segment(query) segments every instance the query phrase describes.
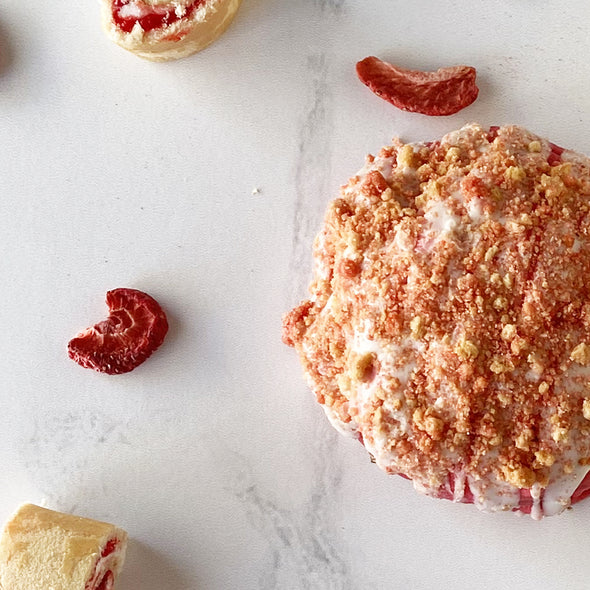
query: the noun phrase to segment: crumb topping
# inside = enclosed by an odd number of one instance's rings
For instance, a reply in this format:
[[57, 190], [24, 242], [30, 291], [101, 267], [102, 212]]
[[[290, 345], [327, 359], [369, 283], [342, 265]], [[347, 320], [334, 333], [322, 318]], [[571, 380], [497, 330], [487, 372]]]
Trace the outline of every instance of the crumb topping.
[[493, 498], [500, 509], [514, 505], [514, 490], [543, 488], [576, 470], [579, 459], [590, 456], [590, 236], [590, 159], [561, 149], [517, 126], [501, 127], [489, 132], [472, 124], [433, 143], [403, 144], [398, 140], [367, 160], [365, 167], [342, 188], [340, 197], [331, 203], [313, 251], [317, 263], [309, 299], [285, 317], [284, 340], [298, 349], [307, 377], [320, 403], [330, 408], [330, 417], [358, 434], [379, 465], [388, 472], [404, 474], [433, 496], [448, 488], [457, 496], [457, 481], [469, 481], [476, 498]]

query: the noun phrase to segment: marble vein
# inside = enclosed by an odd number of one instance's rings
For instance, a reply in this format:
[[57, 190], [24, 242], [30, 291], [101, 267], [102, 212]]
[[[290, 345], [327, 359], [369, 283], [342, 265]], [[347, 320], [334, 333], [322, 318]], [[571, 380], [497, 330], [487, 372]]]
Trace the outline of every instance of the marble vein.
[[75, 512], [76, 505], [64, 506], [62, 493], [64, 486], [74, 489], [84, 490], [87, 486], [86, 475], [88, 466], [93, 459], [89, 449], [96, 451], [103, 445], [122, 444], [130, 444], [125, 435], [125, 426], [106, 415], [87, 413], [68, 412], [61, 416], [49, 416], [43, 421], [35, 419], [31, 424], [32, 432], [25, 433], [19, 446], [23, 464], [27, 473], [35, 474], [35, 479], [47, 501], [67, 511]]
[[330, 508], [336, 502], [342, 474], [341, 465], [335, 460], [333, 451], [338, 434], [326, 429], [324, 425], [318, 424], [313, 452], [314, 462], [313, 479], [307, 500], [300, 509], [281, 505], [271, 492], [257, 485], [249, 471], [242, 471], [232, 490], [235, 495], [244, 505], [246, 514], [252, 525], [268, 541], [270, 556], [268, 569], [261, 574], [259, 590], [351, 590], [346, 563], [338, 548], [338, 541]]
[[328, 82], [328, 66], [326, 54], [322, 52], [308, 56], [307, 66], [311, 85], [310, 96], [303, 119], [299, 136], [295, 183], [296, 198], [294, 212], [293, 237], [291, 263], [291, 293], [304, 294], [308, 278], [308, 271], [311, 267], [311, 245], [318, 230], [329, 195], [326, 172], [329, 168], [331, 156], [331, 139], [330, 134], [332, 123], [330, 104], [331, 94]]
[[345, 5], [345, 0], [314, 0], [314, 4], [320, 7], [320, 9], [324, 11], [328, 10], [334, 14], [339, 14]]

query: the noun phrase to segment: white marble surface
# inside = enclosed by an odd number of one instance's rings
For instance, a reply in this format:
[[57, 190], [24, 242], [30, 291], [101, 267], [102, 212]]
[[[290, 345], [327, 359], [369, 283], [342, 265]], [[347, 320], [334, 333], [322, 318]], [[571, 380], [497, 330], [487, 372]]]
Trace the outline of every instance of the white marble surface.
[[[565, 146], [589, 153], [590, 62], [587, 58], [588, 2], [416, 0], [246, 0], [228, 34], [203, 53], [176, 63], [153, 65], [124, 52], [102, 36], [97, 2], [0, 0], [0, 277], [0, 520], [4, 521], [22, 500], [119, 523], [132, 537], [120, 590], [326, 589], [588, 589], [587, 529], [590, 501], [560, 517], [537, 522], [511, 515], [485, 516], [473, 508], [421, 497], [401, 478], [387, 477], [371, 464], [361, 446], [334, 433], [303, 382], [295, 354], [280, 342], [281, 315], [304, 296], [309, 275], [311, 242], [327, 204], [342, 183], [362, 165], [364, 157], [398, 134], [407, 140], [432, 139], [467, 122], [523, 124]], [[78, 330], [104, 317], [104, 292], [123, 285], [150, 291], [168, 310], [172, 326], [164, 347], [133, 374], [111, 377], [83, 370], [67, 358], [65, 344]], [[452, 117], [436, 119], [402, 113], [371, 95], [355, 78], [354, 62], [372, 53], [410, 67], [429, 69], [465, 62], [478, 67], [481, 94], [475, 105]]]

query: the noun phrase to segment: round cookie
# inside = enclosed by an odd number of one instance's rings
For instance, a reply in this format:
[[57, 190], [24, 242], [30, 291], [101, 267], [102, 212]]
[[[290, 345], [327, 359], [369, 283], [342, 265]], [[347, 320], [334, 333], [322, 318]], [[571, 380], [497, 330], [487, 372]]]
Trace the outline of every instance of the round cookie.
[[103, 28], [109, 37], [117, 44], [140, 57], [154, 61], [165, 61], [185, 57], [203, 49], [219, 37], [231, 23], [242, 0], [101, 0]]
[[590, 493], [590, 332], [590, 160], [515, 126], [485, 129], [473, 123], [432, 143], [401, 144], [398, 140], [367, 161], [365, 167], [342, 188], [340, 197], [332, 202], [314, 246], [315, 269], [310, 298], [284, 317], [283, 340], [298, 351], [308, 381], [334, 426], [359, 438], [382, 470], [407, 476], [418, 490], [432, 496], [473, 503], [485, 511], [520, 510], [537, 518], [558, 513]]

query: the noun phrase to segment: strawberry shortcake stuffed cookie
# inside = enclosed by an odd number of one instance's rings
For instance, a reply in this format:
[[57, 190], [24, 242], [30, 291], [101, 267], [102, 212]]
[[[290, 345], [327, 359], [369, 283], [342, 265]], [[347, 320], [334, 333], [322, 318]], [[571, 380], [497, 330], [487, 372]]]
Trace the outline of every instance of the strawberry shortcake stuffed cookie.
[[521, 511], [536, 517], [558, 514], [590, 493], [590, 158], [563, 149], [519, 126], [486, 128], [471, 124], [434, 142], [406, 144], [397, 141], [366, 161], [365, 167], [350, 180], [330, 206], [315, 245], [315, 272], [310, 297], [284, 317], [283, 340], [298, 351], [307, 380], [334, 426], [358, 438], [384, 471], [411, 479], [417, 490], [435, 497], [473, 504], [484, 511]]
[[202, 50], [220, 36], [230, 24], [242, 0], [101, 0], [103, 26], [108, 36], [120, 46], [141, 57], [154, 61], [163, 61], [181, 58]]

